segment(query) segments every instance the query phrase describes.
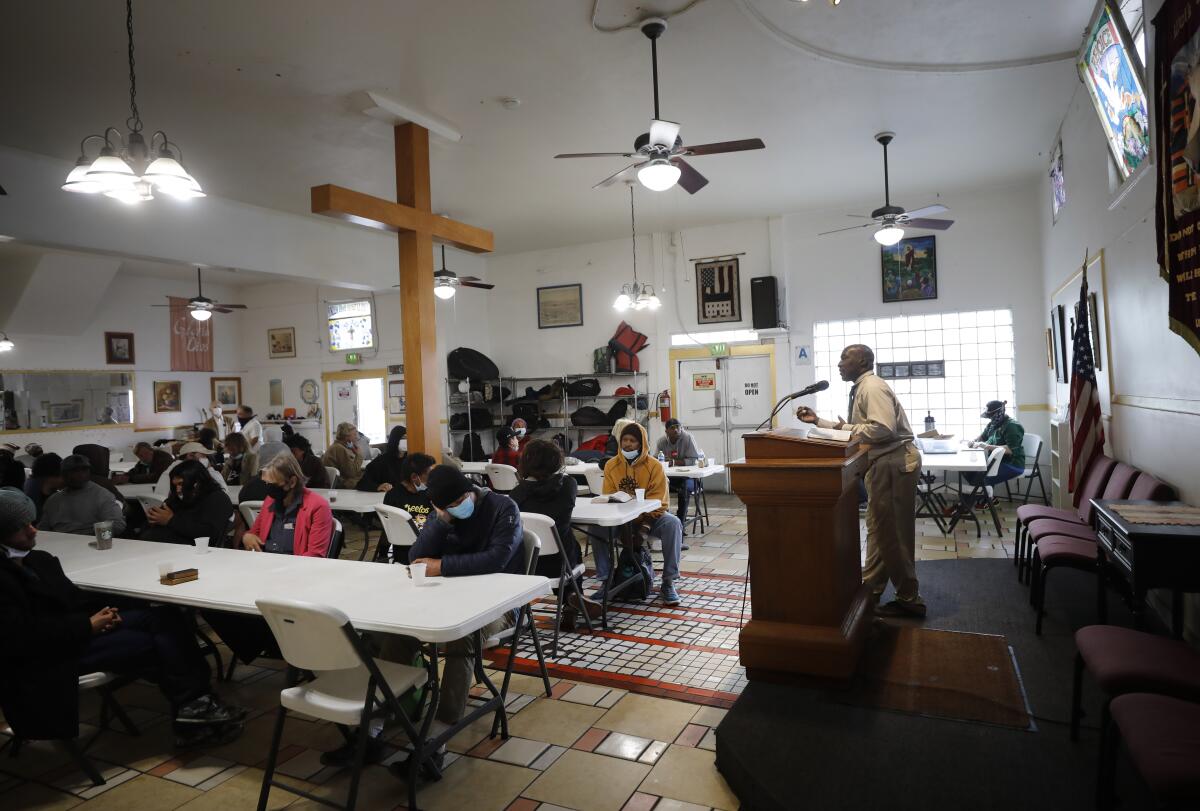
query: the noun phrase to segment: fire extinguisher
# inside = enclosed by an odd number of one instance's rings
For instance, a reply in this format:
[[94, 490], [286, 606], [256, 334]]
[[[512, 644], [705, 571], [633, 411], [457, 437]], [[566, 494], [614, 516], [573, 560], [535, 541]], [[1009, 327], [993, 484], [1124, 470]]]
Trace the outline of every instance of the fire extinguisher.
[[656, 399], [660, 420], [665, 423], [671, 418], [671, 400], [669, 390], [664, 390], [658, 394]]

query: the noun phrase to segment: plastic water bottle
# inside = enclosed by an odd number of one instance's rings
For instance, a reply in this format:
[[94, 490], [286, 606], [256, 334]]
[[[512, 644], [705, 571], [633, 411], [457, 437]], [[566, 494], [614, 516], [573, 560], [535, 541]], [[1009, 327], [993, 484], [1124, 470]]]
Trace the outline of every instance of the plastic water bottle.
[[927, 412], [927, 416], [924, 420], [925, 432], [933, 432], [936, 430], [935, 425], [935, 420], [932, 416], [931, 412]]
[[706, 458], [704, 453], [702, 450], [698, 452], [698, 467], [702, 468], [706, 467]]
[[666, 460], [664, 453], [661, 451], [659, 451], [657, 457], [658, 461], [665, 464]]

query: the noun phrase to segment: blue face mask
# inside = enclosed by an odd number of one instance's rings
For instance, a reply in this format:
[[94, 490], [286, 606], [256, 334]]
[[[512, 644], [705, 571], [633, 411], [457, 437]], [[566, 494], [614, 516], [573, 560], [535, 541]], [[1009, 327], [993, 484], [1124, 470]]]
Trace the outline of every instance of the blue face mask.
[[423, 483], [419, 483], [415, 485], [415, 490], [418, 492], [422, 492], [427, 490], [427, 484]]
[[629, 461], [633, 461], [640, 455], [641, 451], [639, 450], [622, 450], [622, 455]]
[[447, 512], [456, 519], [463, 520], [470, 518], [473, 513], [475, 504], [473, 498], [468, 498], [459, 504], [448, 508]]
[[519, 437], [523, 437], [526, 433], [526, 428], [517, 428], [513, 429], [516, 436]]

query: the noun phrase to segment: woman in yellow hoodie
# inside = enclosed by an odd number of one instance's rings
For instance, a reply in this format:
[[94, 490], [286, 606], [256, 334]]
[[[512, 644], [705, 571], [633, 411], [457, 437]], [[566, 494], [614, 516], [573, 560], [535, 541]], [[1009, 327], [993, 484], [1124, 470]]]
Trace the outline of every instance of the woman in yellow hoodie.
[[[661, 501], [661, 507], [640, 517], [638, 523], [648, 527], [648, 534], [661, 540], [664, 562], [660, 593], [664, 604], [671, 606], [681, 603], [673, 583], [679, 575], [679, 561], [682, 542], [682, 526], [678, 518], [670, 512], [667, 479], [662, 464], [648, 454], [648, 438], [644, 427], [636, 422], [624, 426], [619, 433], [619, 453], [608, 461], [604, 469], [603, 493], [607, 494], [622, 491], [632, 495], [636, 489], [645, 488], [645, 499]], [[606, 581], [612, 565], [610, 549], [605, 543], [594, 546], [597, 576]]]

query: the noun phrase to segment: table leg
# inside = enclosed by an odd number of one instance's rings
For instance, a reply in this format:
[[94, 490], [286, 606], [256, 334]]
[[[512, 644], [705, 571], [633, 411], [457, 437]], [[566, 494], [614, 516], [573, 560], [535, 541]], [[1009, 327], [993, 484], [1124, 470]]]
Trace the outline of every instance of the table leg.
[[701, 520], [701, 533], [703, 534], [711, 524], [707, 505], [706, 494], [703, 483], [703, 479], [697, 479], [697, 487], [702, 507]]

